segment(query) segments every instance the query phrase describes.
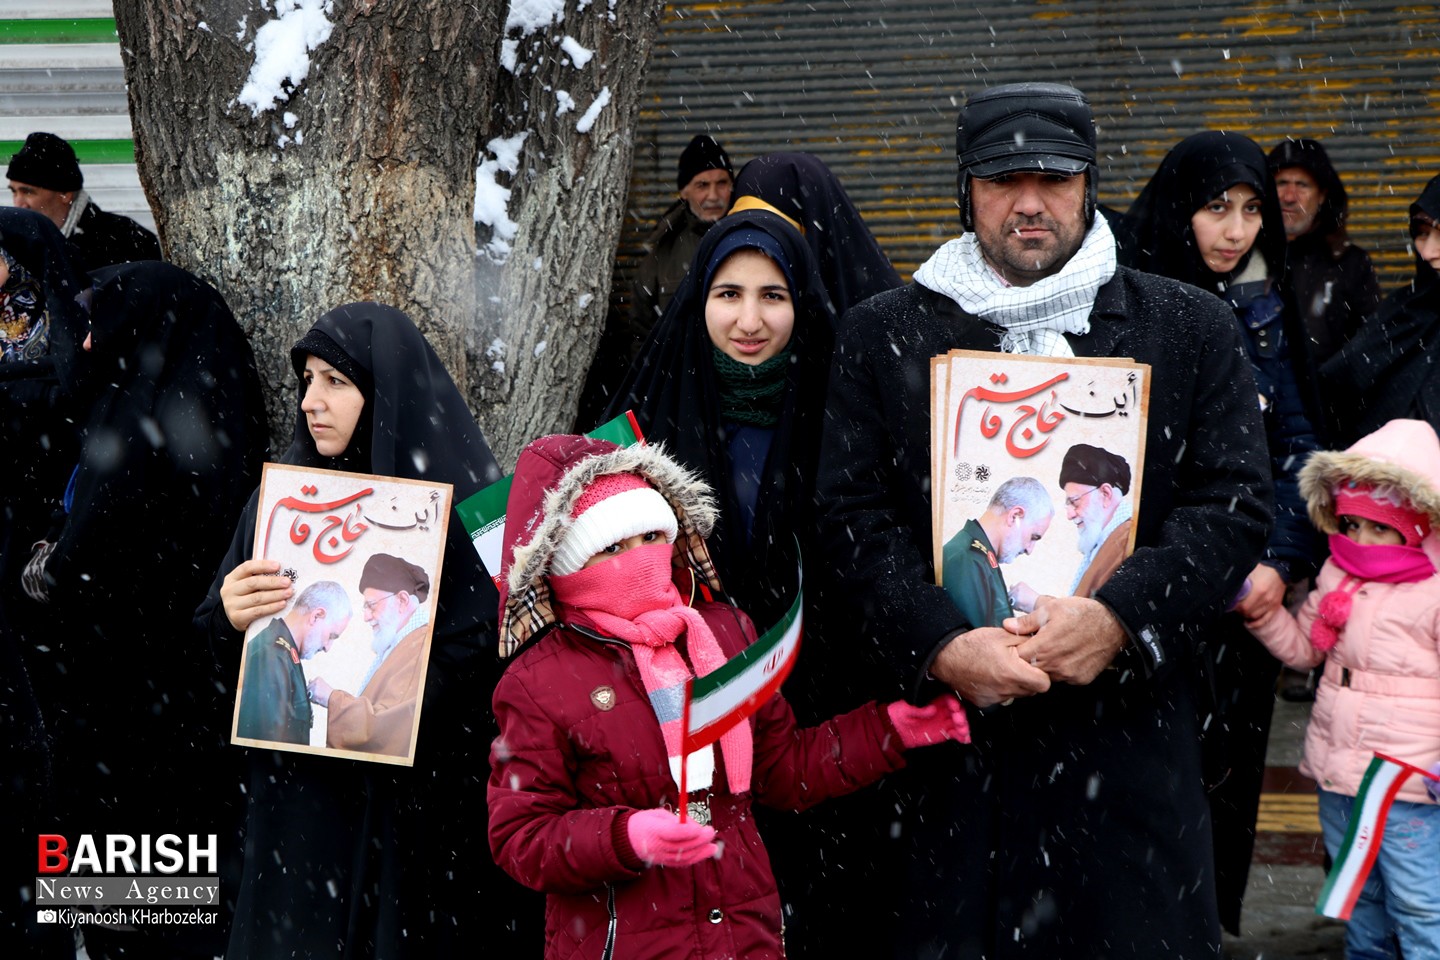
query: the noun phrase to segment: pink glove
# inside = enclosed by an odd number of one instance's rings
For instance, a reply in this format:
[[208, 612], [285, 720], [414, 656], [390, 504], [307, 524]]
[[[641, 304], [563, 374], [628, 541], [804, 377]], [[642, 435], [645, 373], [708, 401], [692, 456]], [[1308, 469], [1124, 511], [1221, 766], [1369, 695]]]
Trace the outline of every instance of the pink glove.
[[[1440, 803], [1440, 780], [1427, 778], [1425, 781], [1425, 787], [1430, 796], [1435, 802]], [[1431, 767], [1429, 772], [1440, 778], [1440, 762]]]
[[935, 744], [948, 740], [953, 740], [959, 743], [969, 743], [971, 739], [966, 714], [958, 698], [952, 694], [943, 694], [921, 708], [902, 701], [890, 703], [887, 707], [889, 718], [899, 735], [903, 747], [908, 749]]
[[716, 856], [718, 852], [714, 827], [697, 825], [694, 821], [679, 822], [677, 815], [665, 809], [650, 809], [631, 813], [626, 825], [628, 838], [637, 856], [647, 864], [671, 867], [690, 866]]

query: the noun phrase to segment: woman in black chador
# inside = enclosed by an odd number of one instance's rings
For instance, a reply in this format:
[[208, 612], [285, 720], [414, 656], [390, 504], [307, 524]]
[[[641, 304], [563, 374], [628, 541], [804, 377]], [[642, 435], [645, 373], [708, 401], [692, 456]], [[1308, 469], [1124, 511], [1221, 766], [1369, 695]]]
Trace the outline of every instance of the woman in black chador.
[[[322, 756], [252, 750], [244, 876], [227, 955], [232, 960], [286, 956], [447, 958], [520, 956], [539, 952], [540, 905], [495, 868], [487, 848], [485, 792], [492, 727], [488, 701], [499, 671], [494, 642], [498, 594], [457, 518], [451, 515], [412, 769]], [[281, 462], [452, 484], [456, 503], [500, 478], [497, 464], [449, 374], [409, 318], [391, 307], [360, 302], [337, 308], [321, 317], [290, 353], [300, 385], [294, 440]], [[252, 621], [277, 615], [287, 606], [290, 585], [276, 562], [252, 559], [256, 502], [252, 496], [208, 596], [195, 614], [233, 680], [239, 668], [244, 630]]]
[[[50, 530], [23, 570], [23, 589], [47, 613], [44, 627], [30, 627], [27, 640], [50, 649], [58, 675], [41, 684], [54, 698], [42, 704], [53, 732], [66, 833], [217, 835], [220, 873], [234, 847], [240, 804], [239, 768], [227, 752], [228, 704], [217, 690], [219, 676], [191, 622], [194, 605], [205, 595], [209, 572], [257, 479], [267, 443], [260, 386], [248, 342], [218, 292], [178, 267], [149, 260], [95, 271], [88, 326], [68, 319], [52, 323], [50, 353], [62, 393], [78, 424], [79, 448]], [[223, 923], [186, 928], [143, 925], [132, 931], [87, 926], [85, 936], [89, 956], [210, 956], [223, 947]]]
[[1320, 369], [1326, 395], [1337, 417], [1340, 443], [1350, 443], [1396, 418], [1423, 419], [1440, 430], [1440, 380], [1433, 354], [1436, 338], [1440, 333], [1440, 175], [1431, 179], [1408, 211], [1415, 259], [1414, 280], [1388, 296], [1341, 351]]
[[1285, 228], [1264, 153], [1251, 139], [1239, 134], [1209, 131], [1187, 137], [1170, 151], [1125, 218], [1123, 257], [1135, 268], [1190, 283], [1224, 299], [1233, 309], [1258, 387], [1275, 487], [1275, 520], [1262, 561], [1251, 572], [1236, 608], [1238, 615], [1226, 618], [1205, 651], [1210, 668], [1199, 702], [1212, 704], [1202, 719], [1216, 853], [1217, 888], [1221, 918], [1227, 929], [1236, 931], [1252, 851], [1264, 758], [1279, 664], [1243, 628], [1241, 618], [1260, 617], [1284, 601], [1288, 586], [1308, 579], [1316, 571], [1319, 545], [1298, 486], [1298, 473], [1309, 454], [1318, 449], [1303, 353], [1306, 341], [1297, 313], [1285, 292]]
[[837, 316], [868, 297], [901, 286], [902, 282], [835, 174], [817, 157], [809, 153], [781, 152], [759, 156], [743, 167], [733, 187], [732, 211], [768, 208], [785, 216], [801, 231], [817, 265]]

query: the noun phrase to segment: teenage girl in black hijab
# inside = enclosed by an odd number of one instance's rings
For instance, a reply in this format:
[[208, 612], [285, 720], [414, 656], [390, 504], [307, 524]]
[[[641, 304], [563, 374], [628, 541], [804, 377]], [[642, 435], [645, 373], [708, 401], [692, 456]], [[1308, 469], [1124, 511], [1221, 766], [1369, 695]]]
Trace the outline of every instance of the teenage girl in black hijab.
[[[66, 829], [78, 833], [216, 834], [229, 840], [238, 817], [238, 771], [221, 751], [228, 718], [216, 690], [218, 676], [190, 622], [194, 605], [206, 591], [208, 573], [258, 477], [267, 442], [260, 385], [247, 339], [216, 291], [176, 266], [150, 260], [96, 270], [88, 324], [52, 322], [49, 356], [78, 427], [79, 449], [46, 543], [32, 555], [24, 571], [24, 589], [45, 611], [44, 625], [32, 625], [27, 639], [48, 651], [53, 676], [41, 677], [57, 751]], [[190, 929], [143, 926], [134, 931], [89, 927], [85, 934], [90, 956], [107, 957], [122, 946], [149, 956], [211, 955], [223, 946], [220, 929], [208, 924]]]
[[851, 306], [878, 293], [901, 286], [902, 282], [836, 176], [819, 158], [809, 153], [782, 152], [763, 155], [744, 165], [733, 188], [732, 212], [768, 208], [787, 218], [801, 232], [815, 260], [837, 316], [842, 316]]
[[[777, 620], [794, 593], [794, 537], [808, 549], [814, 529], [814, 481], [835, 320], [819, 275], [801, 236], [782, 218], [768, 211], [753, 210], [729, 215], [713, 225], [702, 240], [693, 265], [605, 414], [607, 419], [633, 409], [647, 442], [664, 444], [669, 453], [712, 485], [720, 502], [720, 518], [709, 543], [718, 570], [737, 602], [753, 615], [763, 630]], [[756, 250], [779, 269], [793, 313], [793, 325], [784, 346], [758, 363], [729, 356], [707, 329], [707, 301], [730, 295], [710, 288], [718, 270], [735, 255]]]
[[[863, 668], [828, 651], [825, 635], [853, 624], [826, 624], [826, 559], [819, 549], [814, 485], [835, 322], [825, 287], [805, 241], [787, 220], [765, 209], [750, 209], [723, 217], [703, 237], [694, 263], [607, 412], [607, 418], [632, 408], [648, 442], [661, 443], [678, 461], [701, 474], [720, 500], [719, 516], [708, 546], [723, 583], [762, 630], [775, 623], [794, 595], [795, 544], [798, 539], [805, 563], [805, 636], [797, 664], [784, 693], [805, 722], [819, 722], [864, 700], [854, 674]], [[761, 827], [787, 908], [787, 942], [801, 955], [843, 952], [824, 939], [836, 928], [830, 920], [868, 897], [868, 888], [852, 879], [869, 868], [888, 839], [896, 801], [874, 788], [798, 816], [762, 811]], [[726, 352], [725, 338], [734, 333], [742, 344], [758, 331], [740, 322], [728, 327], [723, 309], [708, 317], [707, 304], [736, 297], [728, 267], [738, 258], [761, 256], [776, 265], [771, 281], [784, 284], [794, 321], [784, 348], [758, 363], [742, 363]]]
[[1423, 419], [1440, 429], [1440, 381], [1433, 355], [1435, 340], [1440, 333], [1440, 225], [1440, 176], [1432, 177], [1410, 209], [1410, 235], [1414, 244], [1415, 272], [1413, 281], [1388, 296], [1347, 345], [1320, 369], [1327, 397], [1344, 398], [1333, 406], [1339, 416], [1340, 444], [1350, 443], [1395, 418]]
[[[1319, 448], [1311, 417], [1301, 352], [1305, 349], [1303, 329], [1285, 291], [1285, 232], [1264, 151], [1247, 136], [1210, 130], [1184, 139], [1171, 150], [1126, 216], [1124, 253], [1130, 266], [1190, 283], [1223, 298], [1235, 312], [1259, 391], [1275, 485], [1275, 521], [1263, 560], [1249, 576], [1250, 591], [1236, 607], [1240, 617], [1260, 617], [1284, 600], [1288, 585], [1310, 578], [1317, 566], [1318, 538], [1309, 523], [1297, 476], [1308, 455]], [[1265, 749], [1279, 664], [1231, 618], [1209, 646], [1210, 672], [1207, 696], [1217, 714], [1206, 723], [1210, 777], [1216, 784], [1211, 793], [1220, 916], [1227, 929], [1236, 930], [1252, 851]]]
[[[499, 672], [494, 643], [498, 594], [457, 518], [452, 516], [447, 538], [413, 768], [252, 749], [245, 871], [227, 957], [240, 960], [278, 956], [383, 957], [519, 956], [538, 949], [539, 902], [530, 903], [494, 866], [487, 848], [485, 793], [492, 722], [488, 698]], [[358, 302], [325, 313], [291, 352], [301, 382], [294, 439], [281, 462], [452, 484], [457, 503], [500, 477], [496, 462], [446, 369], [408, 317], [388, 306]], [[232, 679], [239, 668], [245, 626], [284, 610], [292, 593], [276, 562], [252, 559], [256, 500], [252, 497], [205, 603], [195, 612]]]

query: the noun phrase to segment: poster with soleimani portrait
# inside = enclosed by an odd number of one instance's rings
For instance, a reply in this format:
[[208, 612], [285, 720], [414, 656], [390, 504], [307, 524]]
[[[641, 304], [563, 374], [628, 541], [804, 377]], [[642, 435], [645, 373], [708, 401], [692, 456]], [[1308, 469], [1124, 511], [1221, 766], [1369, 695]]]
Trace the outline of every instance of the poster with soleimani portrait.
[[260, 618], [247, 629], [231, 735], [232, 743], [412, 766], [452, 499], [451, 485], [266, 463], [259, 492], [253, 557], [280, 561], [282, 575], [292, 581], [293, 594], [281, 612]]
[[932, 361], [931, 423], [934, 562], [937, 583], [944, 586], [973, 626], [992, 626], [1013, 612], [1030, 611], [1040, 596], [1091, 595], [1133, 550], [1143, 471], [1150, 379], [1149, 366], [1122, 359], [1053, 358], [970, 351], [953, 351]]

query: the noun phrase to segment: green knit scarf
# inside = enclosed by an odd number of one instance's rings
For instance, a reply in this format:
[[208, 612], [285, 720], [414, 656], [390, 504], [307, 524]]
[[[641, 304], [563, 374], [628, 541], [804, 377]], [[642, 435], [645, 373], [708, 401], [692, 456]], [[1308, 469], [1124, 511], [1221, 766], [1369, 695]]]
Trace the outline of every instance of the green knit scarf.
[[756, 365], [745, 364], [712, 347], [713, 363], [718, 382], [722, 418], [726, 421], [764, 427], [773, 427], [779, 420], [791, 355], [788, 348], [771, 358]]

